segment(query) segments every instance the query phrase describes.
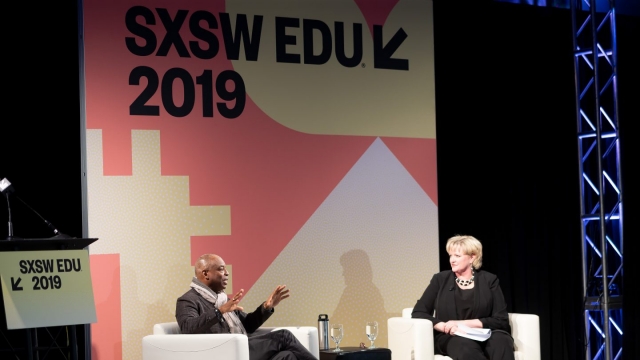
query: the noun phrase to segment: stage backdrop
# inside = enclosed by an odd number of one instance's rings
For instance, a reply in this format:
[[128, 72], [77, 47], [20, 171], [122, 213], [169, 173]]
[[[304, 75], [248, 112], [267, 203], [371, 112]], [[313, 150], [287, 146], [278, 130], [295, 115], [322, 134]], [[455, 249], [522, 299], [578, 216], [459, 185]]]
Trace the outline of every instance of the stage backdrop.
[[241, 304], [249, 311], [258, 306], [279, 283], [289, 286], [292, 297], [280, 304], [266, 326], [317, 325], [318, 314], [328, 314], [331, 323], [345, 324], [344, 346], [353, 346], [366, 341], [365, 322], [375, 320], [381, 324], [377, 345], [387, 346], [386, 319], [414, 305], [438, 267], [438, 248], [432, 2], [415, 0], [272, 0], [216, 1], [84, 0], [83, 5], [83, 74], [85, 98], [88, 234], [101, 240], [90, 247], [91, 263], [98, 322], [92, 326], [93, 359], [141, 359], [141, 337], [150, 334], [154, 323], [175, 321], [175, 299], [189, 289], [194, 261], [203, 253], [218, 253], [227, 263], [232, 277], [227, 292], [248, 291]]

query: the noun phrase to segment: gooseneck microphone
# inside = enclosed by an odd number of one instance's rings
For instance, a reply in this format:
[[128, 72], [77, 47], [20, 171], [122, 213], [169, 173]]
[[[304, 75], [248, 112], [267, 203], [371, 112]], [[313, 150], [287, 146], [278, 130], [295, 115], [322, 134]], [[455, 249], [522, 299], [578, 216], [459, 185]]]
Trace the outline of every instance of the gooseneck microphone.
[[9, 197], [10, 192], [13, 192], [14, 190], [9, 181], [5, 178], [0, 181], [0, 193], [4, 194], [6, 198], [7, 202], [8, 212], [8, 235], [6, 240], [13, 240], [13, 232], [12, 215]]
[[[9, 181], [5, 178], [0, 181], [0, 192], [6, 196], [8, 208], [8, 235], [7, 240], [17, 239], [13, 235], [13, 229], [11, 209], [9, 198], [9, 193], [15, 193], [15, 190]], [[22, 199], [18, 195], [14, 194], [15, 197], [22, 202], [25, 206], [39, 217], [52, 231], [54, 235], [53, 238], [70, 238], [70, 236], [62, 233], [56, 228], [47, 220], [34, 209], [30, 206]]]
[[56, 228], [46, 219], [24, 201], [19, 196], [15, 195], [15, 197], [19, 200], [28, 208], [34, 213], [51, 229], [54, 234], [54, 238], [69, 238], [71, 237], [67, 235], [62, 233]]

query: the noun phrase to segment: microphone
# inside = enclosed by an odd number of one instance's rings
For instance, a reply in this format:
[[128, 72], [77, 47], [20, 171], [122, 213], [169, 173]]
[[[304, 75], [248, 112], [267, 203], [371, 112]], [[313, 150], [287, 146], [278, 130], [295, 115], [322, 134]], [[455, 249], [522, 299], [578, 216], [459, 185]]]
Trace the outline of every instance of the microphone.
[[4, 178], [5, 179], [0, 180], [0, 193], [4, 194], [8, 194], [10, 192], [14, 191], [13, 187], [12, 187], [10, 181], [9, 183], [8, 179]]
[[10, 202], [9, 198], [9, 194], [14, 191], [14, 189], [9, 181], [5, 178], [0, 181], [0, 193], [4, 194], [6, 198], [7, 202], [8, 210], [8, 235], [6, 240], [13, 240], [13, 231], [12, 216]]
[[[51, 229], [54, 234], [53, 238], [70, 238], [70, 236], [62, 233], [51, 223], [30, 206], [22, 199], [17, 195], [13, 195], [21, 202], [30, 210], [34, 213]], [[0, 182], [0, 188], [7, 198], [7, 202], [9, 203], [9, 192], [15, 192], [15, 189], [12, 187], [10, 182], [5, 178]], [[9, 232], [8, 241], [13, 237], [13, 227], [11, 221], [11, 211], [9, 207]], [[4, 186], [5, 183], [9, 185]]]
[[449, 291], [453, 291], [454, 290], [454, 286], [451, 286], [449, 289]]

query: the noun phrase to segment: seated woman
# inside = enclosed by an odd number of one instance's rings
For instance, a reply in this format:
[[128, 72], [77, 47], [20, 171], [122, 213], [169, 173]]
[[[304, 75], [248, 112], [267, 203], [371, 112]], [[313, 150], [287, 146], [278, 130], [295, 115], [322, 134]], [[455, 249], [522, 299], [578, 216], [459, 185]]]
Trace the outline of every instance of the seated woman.
[[[482, 263], [482, 244], [473, 236], [454, 236], [447, 241], [446, 250], [450, 257], [451, 271], [447, 270], [434, 275], [422, 296], [413, 308], [412, 317], [428, 319], [433, 323], [434, 333], [434, 346], [436, 354], [446, 355], [453, 359], [476, 360], [514, 360], [513, 342], [508, 318], [507, 307], [496, 275], [480, 270]], [[475, 341], [455, 334], [463, 331], [458, 329], [460, 324], [472, 328], [491, 328], [491, 337], [484, 341]]]

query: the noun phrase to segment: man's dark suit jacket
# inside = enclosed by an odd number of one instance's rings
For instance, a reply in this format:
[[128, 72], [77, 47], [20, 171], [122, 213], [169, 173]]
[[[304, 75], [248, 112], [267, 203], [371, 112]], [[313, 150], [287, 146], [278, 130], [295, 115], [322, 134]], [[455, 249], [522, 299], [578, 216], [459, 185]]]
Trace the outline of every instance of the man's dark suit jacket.
[[[192, 288], [183, 295], [177, 299], [176, 308], [176, 318], [182, 334], [227, 333], [231, 332], [227, 322], [221, 323], [216, 315], [213, 304], [205, 299]], [[264, 309], [261, 303], [257, 309], [250, 313], [246, 313], [241, 311], [235, 311], [248, 334], [252, 333], [262, 325], [273, 313], [273, 309], [269, 310]]]
[[[471, 319], [479, 319], [482, 323], [484, 328], [488, 328], [492, 330], [501, 330], [511, 334], [511, 328], [509, 324], [507, 308], [499, 283], [497, 276], [489, 272], [476, 270], [474, 281], [474, 304], [472, 310]], [[446, 322], [450, 320], [466, 320], [457, 318], [455, 299], [455, 275], [450, 269], [434, 275], [422, 296], [417, 302], [413, 309], [412, 318], [422, 318], [430, 320], [435, 325], [440, 322]], [[440, 332], [434, 331], [435, 336]]]

